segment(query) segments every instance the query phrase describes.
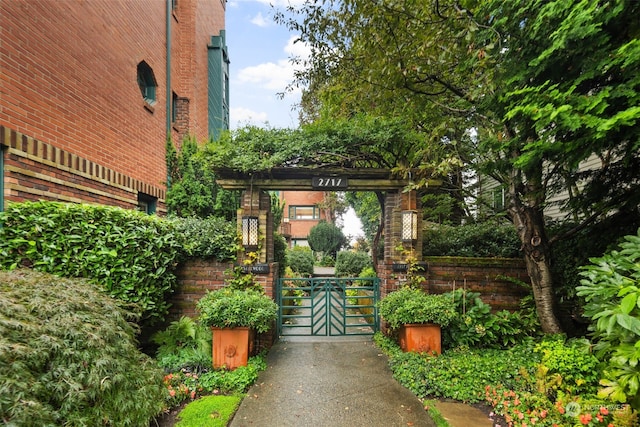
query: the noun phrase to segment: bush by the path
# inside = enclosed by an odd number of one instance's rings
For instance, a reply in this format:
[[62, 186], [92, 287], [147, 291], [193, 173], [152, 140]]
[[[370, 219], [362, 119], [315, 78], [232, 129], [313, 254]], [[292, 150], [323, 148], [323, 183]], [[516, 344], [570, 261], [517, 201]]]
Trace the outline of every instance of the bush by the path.
[[311, 251], [308, 247], [297, 246], [291, 249], [286, 249], [286, 263], [294, 273], [306, 277], [312, 276], [314, 271], [314, 257]]
[[337, 253], [335, 268], [335, 275], [338, 277], [358, 277], [364, 269], [372, 267], [371, 257], [365, 252], [355, 251], [341, 251]]
[[135, 340], [135, 331], [130, 322], [131, 314], [120, 307], [118, 301], [107, 296], [95, 286], [85, 281], [66, 279], [30, 270], [15, 270], [11, 272], [0, 272], [0, 403], [0, 419], [8, 425], [142, 426], [147, 427], [150, 419], [162, 410], [167, 392], [163, 384], [163, 375], [153, 360], [138, 351]]

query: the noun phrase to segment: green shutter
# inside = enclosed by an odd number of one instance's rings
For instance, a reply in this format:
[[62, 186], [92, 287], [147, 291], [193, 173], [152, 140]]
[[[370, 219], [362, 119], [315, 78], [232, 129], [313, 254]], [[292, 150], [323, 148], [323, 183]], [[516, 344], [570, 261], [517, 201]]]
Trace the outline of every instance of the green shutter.
[[229, 61], [224, 30], [221, 30], [219, 36], [212, 36], [211, 41], [208, 47], [208, 129], [210, 137], [214, 139], [218, 139], [222, 132], [229, 129]]

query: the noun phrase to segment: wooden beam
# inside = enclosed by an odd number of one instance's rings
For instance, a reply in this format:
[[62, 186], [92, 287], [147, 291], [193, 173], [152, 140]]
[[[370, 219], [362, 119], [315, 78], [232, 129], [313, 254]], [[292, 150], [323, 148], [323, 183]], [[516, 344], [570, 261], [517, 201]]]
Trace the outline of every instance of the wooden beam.
[[[400, 179], [392, 174], [389, 170], [383, 169], [326, 169], [318, 168], [314, 169], [300, 168], [279, 168], [264, 172], [244, 173], [227, 169], [219, 169], [215, 171], [218, 184], [225, 189], [234, 190], [243, 190], [252, 186], [257, 189], [270, 190], [329, 191], [374, 191], [379, 190], [388, 191], [401, 189], [411, 184], [410, 179]], [[316, 178], [342, 178], [348, 185], [341, 187], [333, 187], [329, 186], [321, 188], [311, 182]], [[441, 186], [442, 180], [428, 180], [427, 187], [436, 188]]]

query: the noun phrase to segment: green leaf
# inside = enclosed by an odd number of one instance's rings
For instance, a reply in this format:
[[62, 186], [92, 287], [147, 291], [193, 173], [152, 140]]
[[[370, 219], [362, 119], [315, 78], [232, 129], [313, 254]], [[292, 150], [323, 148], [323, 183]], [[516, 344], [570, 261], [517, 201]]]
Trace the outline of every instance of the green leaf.
[[618, 324], [624, 328], [640, 336], [640, 319], [631, 316], [627, 314], [619, 314], [615, 316], [615, 317]]
[[620, 306], [623, 313], [628, 315], [633, 310], [636, 305], [637, 301], [638, 302], [637, 298], [637, 294], [632, 293], [627, 295], [622, 299]]

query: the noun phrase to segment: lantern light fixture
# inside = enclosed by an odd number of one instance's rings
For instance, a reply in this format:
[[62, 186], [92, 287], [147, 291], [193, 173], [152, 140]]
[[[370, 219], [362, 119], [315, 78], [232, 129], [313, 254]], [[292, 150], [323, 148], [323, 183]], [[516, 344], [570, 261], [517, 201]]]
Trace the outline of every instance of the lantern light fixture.
[[415, 210], [406, 210], [402, 212], [402, 242], [413, 242], [417, 241], [418, 227], [418, 212]]
[[258, 249], [259, 231], [259, 218], [255, 216], [242, 216], [242, 245], [245, 249], [250, 251]]

